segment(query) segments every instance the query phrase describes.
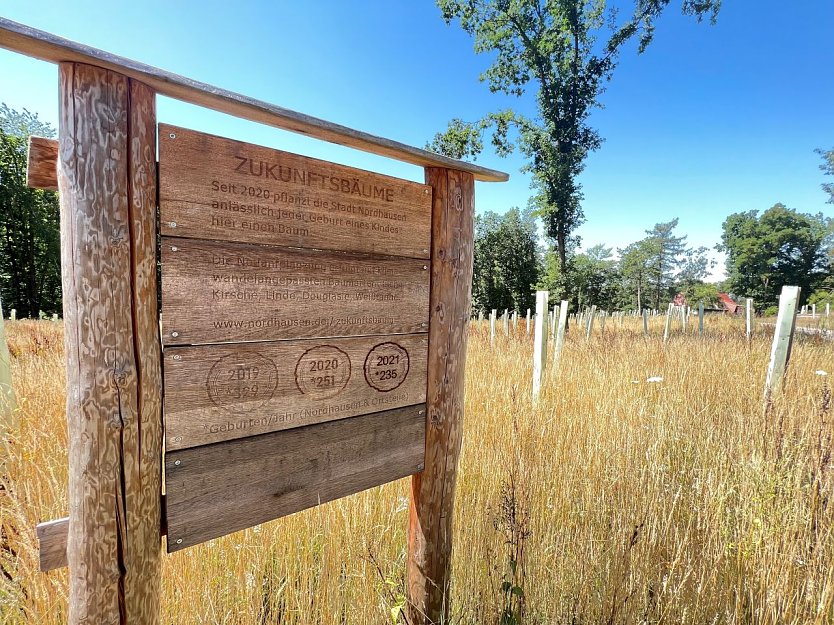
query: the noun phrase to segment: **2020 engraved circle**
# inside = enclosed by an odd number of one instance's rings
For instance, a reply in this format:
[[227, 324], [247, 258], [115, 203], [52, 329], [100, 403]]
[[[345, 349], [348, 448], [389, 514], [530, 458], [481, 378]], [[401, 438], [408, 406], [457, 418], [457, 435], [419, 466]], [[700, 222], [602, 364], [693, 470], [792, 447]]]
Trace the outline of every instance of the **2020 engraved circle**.
[[397, 343], [386, 342], [377, 345], [368, 353], [364, 365], [364, 372], [367, 383], [372, 387], [383, 392], [392, 391], [401, 385], [408, 375], [410, 362], [407, 350]]
[[269, 359], [258, 353], [251, 352], [229, 354], [218, 360], [212, 367], [208, 375], [207, 388], [210, 399], [217, 406], [235, 414], [244, 414], [261, 407], [273, 397], [278, 381], [278, 373], [275, 364]]
[[340, 393], [348, 383], [351, 373], [351, 364], [349, 355], [340, 349], [330, 345], [320, 345], [307, 350], [299, 359], [296, 366], [295, 375], [297, 386], [302, 393], [318, 399], [324, 399], [332, 397]]

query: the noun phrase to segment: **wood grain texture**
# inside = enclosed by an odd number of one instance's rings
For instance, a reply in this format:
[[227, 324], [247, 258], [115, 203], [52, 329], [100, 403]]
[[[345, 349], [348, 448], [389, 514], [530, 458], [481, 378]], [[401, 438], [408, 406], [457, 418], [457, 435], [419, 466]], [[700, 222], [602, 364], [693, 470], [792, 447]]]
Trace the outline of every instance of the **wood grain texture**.
[[197, 81], [56, 36], [4, 18], [0, 18], [0, 47], [51, 62], [64, 62], [71, 61], [90, 64], [117, 72], [146, 84], [159, 94], [202, 106], [242, 118], [303, 134], [323, 140], [422, 166], [448, 167], [472, 173], [477, 180], [502, 182], [509, 179], [508, 174], [457, 160], [310, 116]]
[[69, 517], [59, 519], [41, 523], [36, 526], [36, 532], [39, 543], [39, 567], [42, 572], [46, 572], [67, 566], [67, 537], [69, 525]]
[[166, 450], [170, 451], [334, 420], [425, 402], [428, 334], [422, 334], [234, 344], [168, 348], [165, 352], [165, 421]]
[[160, 206], [161, 228], [164, 235], [321, 249], [428, 258], [430, 245], [431, 189], [425, 185], [268, 148], [166, 125], [160, 125]]
[[283, 516], [409, 475], [421, 469], [424, 457], [425, 433], [425, 405], [408, 407], [185, 450], [166, 454], [166, 475], [168, 546], [170, 552]]
[[411, 624], [448, 622], [454, 498], [463, 422], [464, 381], [473, 263], [474, 179], [470, 173], [437, 168], [426, 168], [426, 180], [433, 188], [431, 313], [429, 339], [427, 405], [426, 470], [413, 476], [409, 524], [407, 578], [407, 594]]
[[67, 410], [69, 449], [69, 519], [67, 553], [69, 570], [69, 623], [158, 623], [159, 554], [160, 394], [156, 319], [155, 274], [150, 265], [154, 254], [153, 203], [155, 196], [153, 92], [111, 72], [81, 64], [60, 64], [60, 150], [58, 171], [61, 208], [62, 273], [67, 365]]
[[784, 285], [780, 294], [778, 310], [774, 335], [764, 389], [764, 410], [767, 415], [774, 397], [780, 393], [786, 373], [791, 351], [796, 323], [796, 317], [801, 289], [797, 287]]
[[57, 163], [59, 148], [59, 144], [57, 140], [33, 136], [29, 136], [27, 167], [27, 186], [33, 188], [54, 191], [58, 191], [57, 170]]
[[374, 257], [363, 255], [162, 237], [162, 313], [163, 341], [166, 345], [258, 340], [427, 332], [430, 276], [427, 261], [397, 257]]

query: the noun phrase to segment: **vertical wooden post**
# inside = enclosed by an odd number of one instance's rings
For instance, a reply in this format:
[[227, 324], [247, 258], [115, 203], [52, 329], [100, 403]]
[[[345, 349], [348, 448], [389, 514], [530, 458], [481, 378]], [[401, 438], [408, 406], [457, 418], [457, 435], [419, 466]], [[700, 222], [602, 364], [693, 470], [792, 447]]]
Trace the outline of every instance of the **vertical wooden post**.
[[547, 321], [548, 309], [548, 301], [549, 295], [548, 291], [537, 291], [536, 296], [536, 310], [534, 334], [533, 369], [532, 392], [533, 400], [536, 401], [540, 393], [547, 357], [547, 339], [548, 325]]
[[668, 340], [670, 332], [671, 324], [672, 313], [674, 305], [673, 303], [670, 303], [668, 307], [665, 324], [663, 339], [664, 344]]
[[10, 315], [10, 319], [11, 321], [15, 321], [16, 319], [16, 309], [11, 309]]
[[812, 318], [816, 319], [816, 304], [812, 304], [811, 306], [812, 312]]
[[596, 305], [592, 305], [588, 313], [586, 328], [586, 340], [589, 340], [591, 335], [596, 311]]
[[745, 324], [746, 326], [746, 337], [749, 342], [752, 337], [752, 306], [753, 302], [752, 298], [746, 298], [745, 312], [746, 320]]
[[504, 335], [507, 336], [509, 335], [509, 312], [506, 308], [502, 318], [503, 322], [503, 325]]
[[681, 312], [682, 330], [685, 335], [687, 331], [688, 319], [688, 307], [682, 304], [681, 308]]
[[493, 345], [495, 341], [496, 330], [496, 326], [497, 310], [493, 308], [490, 315], [490, 344]]
[[60, 150], [58, 168], [61, 211], [61, 255], [67, 365], [67, 409], [69, 452], [69, 525], [67, 543], [69, 574], [69, 623], [154, 624], [159, 622], [161, 519], [161, 385], [156, 276], [156, 201], [155, 94], [149, 88], [114, 72], [82, 64], [60, 64]]
[[531, 309], [527, 308], [526, 323], [526, 333], [529, 335], [531, 331]]
[[792, 286], [783, 286], [779, 301], [779, 306], [771, 352], [766, 378], [764, 393], [765, 411], [768, 407], [774, 395], [780, 392], [786, 372], [791, 350], [796, 318], [797, 307], [800, 293], [800, 287]]
[[463, 424], [464, 380], [473, 261], [474, 179], [472, 174], [441, 168], [428, 167], [425, 180], [433, 189], [432, 232], [432, 267], [427, 397], [426, 458], [424, 472], [413, 475], [408, 540], [407, 587], [410, 623], [448, 623], [454, 495]]
[[2, 305], [2, 301], [0, 301], [0, 416], [7, 417], [13, 413], [16, 407], [15, 397], [12, 382], [10, 363], [10, 355], [6, 339], [4, 319]]
[[703, 338], [704, 332], [704, 305], [703, 301], [699, 301], [699, 306], [698, 312], [699, 318], [699, 336]]
[[568, 313], [568, 303], [566, 300], [562, 300], [559, 307], [559, 318], [557, 326], [556, 337], [554, 349], [554, 360], [553, 364], [554, 370], [558, 367], [563, 346]]
[[559, 306], [554, 304], [550, 318], [550, 336], [552, 341], [555, 341], [556, 335], [556, 324], [559, 313]]
[[648, 317], [648, 310], [644, 308], [642, 316], [643, 322], [643, 330], [644, 336], [649, 336]]

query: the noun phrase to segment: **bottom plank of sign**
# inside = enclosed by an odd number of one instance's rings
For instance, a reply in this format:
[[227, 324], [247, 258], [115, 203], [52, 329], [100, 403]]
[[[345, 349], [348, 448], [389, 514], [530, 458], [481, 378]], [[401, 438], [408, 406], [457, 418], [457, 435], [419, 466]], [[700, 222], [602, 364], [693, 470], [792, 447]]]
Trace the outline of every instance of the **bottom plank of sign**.
[[423, 468], [425, 453], [425, 403], [417, 405], [167, 453], [165, 462], [168, 541], [169, 553], [416, 473]]

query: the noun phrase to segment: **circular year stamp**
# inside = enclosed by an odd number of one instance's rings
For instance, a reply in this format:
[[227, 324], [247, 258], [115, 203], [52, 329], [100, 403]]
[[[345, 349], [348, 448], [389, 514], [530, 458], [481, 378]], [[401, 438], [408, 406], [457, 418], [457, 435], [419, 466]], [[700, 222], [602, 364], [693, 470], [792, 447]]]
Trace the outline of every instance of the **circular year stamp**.
[[377, 345], [369, 352], [365, 360], [364, 367], [365, 379], [370, 386], [382, 392], [386, 392], [396, 389], [405, 381], [409, 371], [409, 355], [406, 349], [396, 343], [386, 342]]
[[215, 405], [233, 413], [242, 414], [261, 407], [273, 397], [278, 381], [277, 368], [271, 360], [255, 352], [242, 352], [228, 355], [218, 360], [210, 370], [207, 383], [209, 397]]
[[298, 360], [295, 371], [296, 385], [302, 393], [321, 399], [332, 397], [340, 393], [348, 383], [351, 373], [351, 365], [349, 355], [340, 349], [329, 345], [320, 345], [307, 350]]

